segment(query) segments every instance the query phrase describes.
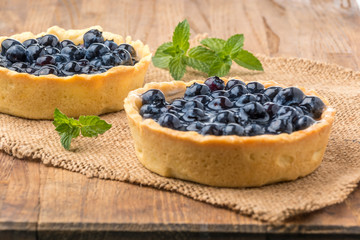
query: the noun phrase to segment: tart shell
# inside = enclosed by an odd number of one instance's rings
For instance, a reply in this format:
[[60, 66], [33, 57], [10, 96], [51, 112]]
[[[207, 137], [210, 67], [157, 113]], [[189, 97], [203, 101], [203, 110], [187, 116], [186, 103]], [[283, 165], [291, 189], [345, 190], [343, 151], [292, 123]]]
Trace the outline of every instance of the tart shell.
[[[136, 155], [141, 163], [150, 170], [162, 176], [178, 178], [212, 186], [225, 187], [249, 187], [260, 186], [272, 183], [291, 180], [310, 174], [320, 165], [327, 145], [331, 127], [334, 120], [335, 110], [329, 106], [328, 101], [313, 91], [298, 87], [307, 95], [315, 95], [321, 98], [327, 106], [320, 119], [317, 123], [304, 130], [294, 132], [290, 134], [248, 136], [222, 136], [202, 135], [192, 131], [184, 132], [162, 127], [152, 119], [143, 119], [139, 112], [142, 102], [140, 95], [150, 89], [160, 89], [165, 95], [167, 101], [182, 97], [187, 87], [196, 82], [203, 83], [203, 81], [194, 81], [186, 83], [178, 82], [150, 83], [141, 88], [129, 93], [124, 105], [134, 142]], [[266, 88], [272, 86], [282, 86], [273, 81], [261, 82]]]
[[[65, 77], [60, 77], [53, 75], [49, 75], [37, 76], [25, 73], [19, 73], [0, 66], [0, 112], [16, 116], [33, 119], [53, 119], [53, 113], [55, 108], [59, 108], [60, 111], [70, 117], [78, 117], [81, 115], [98, 115], [123, 109], [123, 103], [124, 99], [130, 91], [143, 86], [144, 79], [146, 71], [151, 60], [151, 54], [148, 46], [139, 41], [132, 41], [130, 37], [123, 38], [122, 36], [107, 32], [103, 32], [104, 39], [114, 40], [117, 44], [128, 43], [132, 45], [135, 49], [139, 58], [139, 62], [133, 66], [116, 66], [103, 73], [90, 75], [82, 74]], [[21, 43], [27, 39], [40, 37], [46, 34], [53, 34], [57, 36], [60, 41], [67, 39], [71, 40], [76, 44], [83, 44], [83, 34], [92, 29], [102, 30], [101, 26], [94, 26], [86, 29], [78, 30], [66, 30], [55, 26], [50, 28], [45, 32], [35, 35], [29, 32], [26, 32], [8, 37], [0, 37], [0, 43], [7, 38], [18, 39]]]

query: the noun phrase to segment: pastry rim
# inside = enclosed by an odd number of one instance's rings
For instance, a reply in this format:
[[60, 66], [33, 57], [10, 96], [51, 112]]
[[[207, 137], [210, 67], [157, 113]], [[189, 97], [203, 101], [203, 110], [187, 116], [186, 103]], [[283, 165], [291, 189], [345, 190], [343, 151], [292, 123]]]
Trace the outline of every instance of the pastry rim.
[[[47, 34], [53, 34], [58, 37], [60, 42], [65, 39], [74, 41], [73, 38], [65, 38], [61, 40], [59, 35], [64, 32], [79, 31], [87, 31], [92, 29], [96, 29], [102, 32], [104, 37], [104, 40], [109, 40], [109, 37], [113, 37], [124, 42], [121, 43], [127, 43], [133, 46], [134, 44], [139, 45], [140, 49], [136, 51], [140, 50], [146, 54], [139, 59], [139, 61], [135, 65], [131, 66], [125, 66], [123, 65], [115, 66], [106, 71], [106, 72], [94, 74], [75, 74], [71, 76], [59, 76], [52, 74], [45, 75], [41, 75], [37, 76], [32, 74], [26, 73], [19, 73], [15, 71], [9, 69], [5, 67], [0, 67], [0, 74], [5, 74], [11, 77], [19, 77], [37, 81], [41, 80], [54, 81], [67, 81], [78, 80], [79, 77], [87, 81], [91, 81], [94, 76], [103, 76], [105, 77], [109, 75], [117, 74], [121, 72], [130, 72], [139, 69], [147, 67], [151, 60], [152, 55], [149, 49], [148, 45], [143, 44], [141, 40], [132, 41], [132, 38], [130, 36], [124, 37], [120, 35], [109, 32], [103, 32], [103, 31], [103, 27], [97, 25], [82, 29], [72, 29], [66, 30], [62, 28], [57, 26], [53, 26], [47, 29], [46, 32], [42, 32], [37, 34], [33, 34], [32, 32], [24, 32], [10, 36], [0, 36], [0, 44], [6, 39], [10, 38], [15, 39], [21, 42], [27, 39], [31, 38], [35, 38], [43, 36]], [[104, 34], [105, 35], [109, 36], [105, 38]], [[72, 34], [75, 35], [75, 39], [77, 34]], [[25, 39], [24, 36], [28, 36]], [[80, 41], [76, 41], [75, 44]]]
[[[276, 135], [265, 134], [261, 135], [251, 136], [223, 135], [224, 136], [206, 135], [202, 135], [194, 131], [180, 131], [169, 128], [163, 127], [154, 120], [152, 119], [144, 119], [139, 112], [139, 100], [141, 104], [140, 94], [141, 94], [150, 89], [167, 89], [176, 88], [173, 86], [189, 86], [194, 83], [202, 83], [205, 81], [195, 80], [188, 82], [176, 81], [168, 82], [155, 82], [146, 84], [144, 87], [131, 91], [125, 100], [124, 108], [129, 118], [131, 118], [142, 127], [147, 127], [156, 132], [168, 135], [168, 136], [199, 144], [199, 143], [204, 144], [244, 144], [249, 143], [249, 144], [262, 142], [263, 143], [269, 143], [281, 141], [285, 143], [287, 141], [291, 142], [296, 141], [310, 134], [315, 134], [333, 123], [336, 110], [330, 106], [328, 101], [313, 90], [308, 90], [299, 86], [294, 86], [301, 89], [305, 94], [319, 97], [325, 104], [326, 108], [321, 117], [316, 123], [303, 130], [291, 132], [291, 134], [283, 133]], [[261, 83], [266, 87], [274, 86], [287, 87], [274, 81], [256, 81]], [[220, 78], [226, 82], [230, 79]], [[242, 78], [237, 77], [231, 79], [240, 79]], [[252, 81], [243, 81], [246, 83]], [[165, 90], [164, 95], [167, 95]]]

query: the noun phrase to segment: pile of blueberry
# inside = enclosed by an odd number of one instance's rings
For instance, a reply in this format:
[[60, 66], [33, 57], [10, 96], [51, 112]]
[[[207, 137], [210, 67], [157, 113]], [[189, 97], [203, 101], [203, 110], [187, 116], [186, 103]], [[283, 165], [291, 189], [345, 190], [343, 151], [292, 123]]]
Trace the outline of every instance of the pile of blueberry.
[[195, 131], [203, 135], [227, 135], [250, 136], [266, 134], [273, 134], [290, 133], [307, 128], [320, 119], [325, 106], [321, 99], [315, 96], [306, 96], [300, 89], [295, 87], [283, 88], [275, 86], [265, 88], [260, 82], [250, 82], [247, 84], [240, 80], [233, 79], [228, 81], [226, 85], [223, 80], [215, 76], [207, 79], [204, 84], [195, 83], [187, 88], [183, 98], [177, 99], [170, 103], [166, 103], [164, 95], [160, 90], [154, 89], [149, 90], [142, 95], [142, 106], [140, 110], [140, 115], [144, 118], [151, 118], [158, 122], [161, 126], [182, 131]]
[[113, 67], [120, 65], [127, 65], [134, 66], [137, 62], [135, 49], [129, 44], [122, 44], [118, 45], [112, 40], [104, 40], [101, 32], [94, 28], [83, 35], [84, 44], [76, 45], [70, 40], [64, 40], [60, 42], [56, 35], [48, 34], [36, 39], [29, 39], [21, 43], [14, 39], [5, 39], [1, 44], [0, 67], [4, 67], [17, 72], [38, 75], [44, 75], [53, 74], [59, 76], [71, 76], [75, 74], [96, 74], [104, 72]]

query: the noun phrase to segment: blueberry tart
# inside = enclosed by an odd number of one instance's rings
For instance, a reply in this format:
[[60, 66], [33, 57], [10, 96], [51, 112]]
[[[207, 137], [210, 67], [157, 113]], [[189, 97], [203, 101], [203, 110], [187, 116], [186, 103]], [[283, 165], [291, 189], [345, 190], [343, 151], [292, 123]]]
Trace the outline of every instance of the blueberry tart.
[[326, 148], [335, 112], [325, 99], [312, 90], [307, 90], [300, 87], [286, 87], [272, 81], [260, 82], [245, 82], [239, 79], [230, 80], [211, 77], [205, 81], [152, 83], [147, 84], [142, 88], [130, 92], [125, 101], [124, 106], [133, 138], [137, 157], [146, 168], [163, 176], [183, 179], [217, 187], [245, 187], [258, 186], [283, 181], [293, 180], [311, 173], [320, 165]]
[[140, 41], [132, 41], [130, 37], [125, 37], [108, 32], [103, 32], [100, 26], [96, 26], [80, 30], [66, 30], [55, 26], [50, 28], [45, 32], [36, 35], [30, 32], [26, 32], [8, 37], [0, 37], [1, 50], [0, 57], [0, 112], [16, 116], [33, 119], [53, 119], [54, 108], [59, 108], [62, 112], [71, 117], [78, 117], [82, 115], [98, 115], [123, 109], [123, 101], [129, 92], [143, 85], [145, 73], [151, 60], [151, 54], [149, 48]]

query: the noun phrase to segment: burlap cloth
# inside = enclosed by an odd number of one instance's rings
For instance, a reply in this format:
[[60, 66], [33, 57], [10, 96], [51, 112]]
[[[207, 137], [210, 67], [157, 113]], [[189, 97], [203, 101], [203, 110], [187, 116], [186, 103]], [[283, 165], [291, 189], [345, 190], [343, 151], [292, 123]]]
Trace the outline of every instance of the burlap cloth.
[[[360, 106], [360, 73], [334, 65], [326, 64], [300, 59], [271, 58], [263, 56], [258, 56], [263, 64], [265, 71], [260, 73], [245, 70], [234, 65], [229, 76], [240, 76], [246, 80], [274, 80], [285, 85], [297, 85], [315, 89], [321, 94], [326, 96], [337, 111], [335, 123], [333, 127], [327, 150], [322, 164], [316, 171], [308, 176], [295, 181], [271, 185], [259, 188], [234, 189], [228, 188], [215, 188], [180, 180], [165, 178], [151, 172], [144, 168], [138, 161], [134, 152], [133, 144], [124, 111], [105, 115], [101, 117], [113, 125], [109, 131], [95, 139], [81, 137], [72, 141], [72, 151], [67, 151], [61, 146], [58, 134], [55, 131], [51, 121], [28, 120], [0, 114], [0, 148], [7, 153], [21, 159], [38, 159], [43, 163], [50, 166], [59, 167], [84, 174], [89, 177], [96, 177], [128, 182], [176, 192], [197, 200], [214, 205], [223, 207], [272, 223], [279, 222], [295, 215], [312, 211], [343, 201], [354, 189], [360, 179], [360, 122], [359, 118]], [[171, 77], [167, 71], [150, 66], [146, 78], [146, 82], [155, 81], [170, 81]], [[205, 75], [190, 71], [183, 80], [198, 79], [205, 79]]]

